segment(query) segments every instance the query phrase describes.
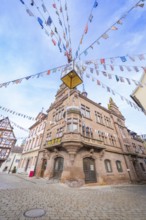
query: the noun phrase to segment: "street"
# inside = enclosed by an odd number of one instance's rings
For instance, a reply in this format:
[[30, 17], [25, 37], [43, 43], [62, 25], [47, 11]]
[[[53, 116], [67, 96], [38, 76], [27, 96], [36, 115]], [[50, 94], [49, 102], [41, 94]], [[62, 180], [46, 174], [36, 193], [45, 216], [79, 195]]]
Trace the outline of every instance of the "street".
[[[146, 220], [146, 185], [134, 185], [112, 186], [95, 186], [76, 188], [70, 188], [63, 184], [56, 183], [50, 184], [47, 180], [43, 179], [27, 178], [20, 175], [4, 174], [0, 173], [0, 220], [22, 220], [26, 219], [49, 220]], [[40, 209], [44, 210], [44, 214], [42, 217], [34, 218], [27, 217], [23, 214], [30, 209]]]

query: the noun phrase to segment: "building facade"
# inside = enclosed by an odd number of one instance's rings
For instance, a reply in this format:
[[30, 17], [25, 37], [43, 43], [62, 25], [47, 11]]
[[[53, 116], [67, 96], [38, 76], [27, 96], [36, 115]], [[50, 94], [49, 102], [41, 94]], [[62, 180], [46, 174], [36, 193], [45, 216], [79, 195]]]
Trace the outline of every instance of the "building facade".
[[5, 160], [7, 160], [8, 157], [10, 153], [12, 148], [15, 146], [16, 140], [13, 130], [13, 127], [11, 125], [8, 117], [5, 118], [0, 120], [0, 168], [2, 164]]
[[[65, 85], [61, 85], [61, 86], [57, 93], [55, 100], [48, 110], [47, 122], [41, 147], [39, 151], [36, 172], [37, 177], [45, 177], [51, 179], [59, 179], [62, 183], [81, 185], [85, 183], [92, 183], [96, 182], [98, 185], [127, 182], [133, 182], [146, 179], [146, 162], [145, 164], [146, 152], [143, 143], [141, 139], [131, 135], [125, 125], [125, 119], [112, 99], [109, 102], [109, 109], [107, 109], [87, 98], [87, 92], [80, 93], [78, 90], [74, 89], [70, 91]], [[135, 151], [135, 146], [140, 149], [139, 151]]]
[[36, 165], [38, 154], [38, 152], [40, 148], [43, 136], [46, 123], [46, 117], [47, 115], [43, 113], [39, 113], [37, 117], [36, 118], [36, 122], [29, 128], [30, 130], [29, 135], [23, 148], [22, 156], [18, 167], [18, 173], [23, 173], [29, 175], [30, 175], [30, 172], [32, 173], [31, 175], [34, 175]]
[[5, 161], [0, 168], [0, 172], [10, 173], [13, 172], [17, 172], [18, 167], [18, 163], [19, 164], [23, 149], [22, 147], [14, 146], [11, 150], [11, 151], [8, 158]]

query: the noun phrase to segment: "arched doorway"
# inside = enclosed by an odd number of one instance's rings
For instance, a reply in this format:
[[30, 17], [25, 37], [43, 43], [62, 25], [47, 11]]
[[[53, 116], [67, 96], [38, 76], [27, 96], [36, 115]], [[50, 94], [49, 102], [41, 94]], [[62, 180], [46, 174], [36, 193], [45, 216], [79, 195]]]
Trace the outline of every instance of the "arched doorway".
[[56, 157], [58, 158], [55, 158], [54, 163], [54, 167], [53, 178], [58, 179], [60, 179], [61, 175], [63, 170], [64, 158], [60, 157]]
[[85, 182], [88, 183], [92, 183], [97, 182], [96, 174], [95, 165], [95, 160], [91, 158], [84, 158], [83, 161], [83, 168], [85, 176]]
[[43, 159], [42, 163], [41, 172], [41, 177], [45, 176], [44, 175], [45, 169], [46, 171], [47, 163], [47, 159]]

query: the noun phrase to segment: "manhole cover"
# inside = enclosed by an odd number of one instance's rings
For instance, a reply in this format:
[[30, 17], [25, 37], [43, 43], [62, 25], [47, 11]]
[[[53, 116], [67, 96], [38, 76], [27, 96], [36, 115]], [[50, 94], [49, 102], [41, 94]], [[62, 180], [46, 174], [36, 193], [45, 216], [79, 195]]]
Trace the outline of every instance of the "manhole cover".
[[25, 218], [26, 217], [33, 218], [37, 217], [41, 217], [45, 215], [45, 210], [41, 209], [33, 209], [29, 210], [25, 212], [24, 213]]

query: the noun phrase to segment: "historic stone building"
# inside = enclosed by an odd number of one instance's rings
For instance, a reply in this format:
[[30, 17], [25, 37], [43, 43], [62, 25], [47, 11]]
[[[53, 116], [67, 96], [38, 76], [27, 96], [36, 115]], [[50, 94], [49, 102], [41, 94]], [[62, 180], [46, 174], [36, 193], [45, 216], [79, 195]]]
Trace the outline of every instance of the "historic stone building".
[[18, 167], [18, 173], [22, 173], [33, 176], [35, 171], [36, 164], [38, 156], [38, 152], [40, 148], [43, 136], [46, 123], [46, 119], [47, 115], [41, 112], [38, 115], [36, 118], [36, 122], [29, 128], [30, 130], [29, 135], [23, 148], [22, 156]]
[[109, 108], [107, 109], [87, 98], [87, 92], [80, 93], [78, 90], [74, 89], [70, 91], [64, 84], [62, 84], [56, 95], [55, 101], [50, 107], [47, 112], [48, 113], [47, 122], [41, 148], [39, 151], [36, 173], [37, 176], [45, 177], [51, 179], [58, 179], [63, 183], [81, 185], [85, 183], [109, 184], [127, 182], [135, 182], [139, 180], [146, 180], [146, 165], [145, 160], [146, 156], [146, 152], [144, 148], [143, 142], [137, 135], [133, 135], [132, 132], [127, 129], [125, 125], [125, 120], [117, 106], [111, 98], [109, 102]]
[[10, 153], [12, 148], [15, 146], [16, 140], [13, 130], [13, 127], [12, 127], [8, 117], [5, 118], [0, 120], [0, 168], [2, 164], [5, 160], [7, 160], [8, 157]]

